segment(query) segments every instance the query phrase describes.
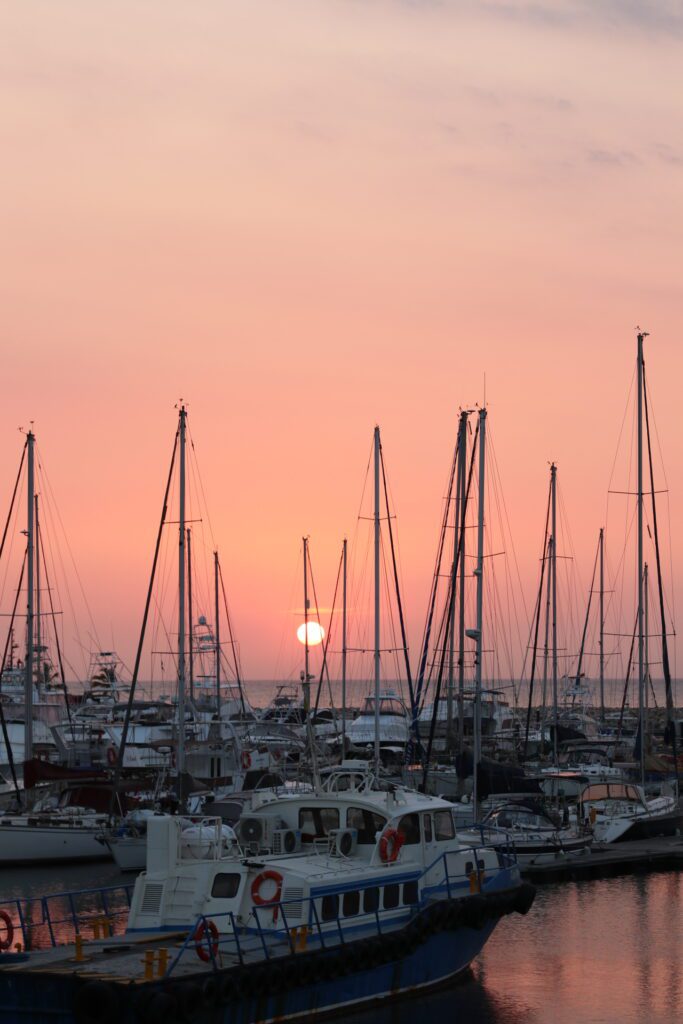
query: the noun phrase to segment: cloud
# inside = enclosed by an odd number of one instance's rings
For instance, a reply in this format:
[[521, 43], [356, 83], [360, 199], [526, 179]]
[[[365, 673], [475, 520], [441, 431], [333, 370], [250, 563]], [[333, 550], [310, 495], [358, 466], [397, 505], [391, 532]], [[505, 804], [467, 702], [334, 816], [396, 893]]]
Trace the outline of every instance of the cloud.
[[607, 166], [631, 166], [640, 162], [639, 158], [633, 153], [627, 150], [610, 150], [602, 148], [592, 148], [588, 150], [588, 158], [591, 162]]

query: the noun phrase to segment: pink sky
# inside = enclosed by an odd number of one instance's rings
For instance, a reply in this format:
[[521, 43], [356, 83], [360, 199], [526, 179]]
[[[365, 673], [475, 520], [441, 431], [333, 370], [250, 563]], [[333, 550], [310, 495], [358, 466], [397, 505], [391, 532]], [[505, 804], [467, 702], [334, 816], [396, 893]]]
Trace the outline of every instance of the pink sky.
[[278, 656], [302, 534], [310, 534], [323, 604], [330, 601], [341, 537], [353, 533], [373, 425], [380, 422], [398, 517], [406, 600], [414, 647], [421, 631], [458, 408], [486, 398], [527, 603], [533, 602], [550, 459], [558, 461], [581, 579], [587, 583], [635, 356], [635, 324], [646, 326], [650, 379], [671, 493], [674, 568], [680, 566], [682, 321], [683, 17], [678, 2], [552, 3], [378, 0], [250, 0], [227, 2], [24, 0], [0, 4], [1, 268], [4, 351], [0, 459], [3, 507], [9, 497], [21, 442], [15, 428], [33, 421], [98, 629], [131, 662], [142, 609], [179, 395], [186, 399], [247, 676], [268, 678], [285, 667]]

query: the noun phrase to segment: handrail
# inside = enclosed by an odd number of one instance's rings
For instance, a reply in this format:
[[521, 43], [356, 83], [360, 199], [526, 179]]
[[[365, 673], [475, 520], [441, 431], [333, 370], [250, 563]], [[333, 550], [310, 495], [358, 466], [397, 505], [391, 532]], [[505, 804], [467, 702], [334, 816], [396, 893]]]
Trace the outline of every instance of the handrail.
[[[30, 947], [35, 929], [46, 928], [51, 947], [59, 945], [59, 934], [60, 926], [67, 925], [73, 929], [75, 935], [80, 934], [83, 927], [89, 922], [94, 925], [104, 920], [111, 924], [113, 919], [127, 915], [131, 904], [133, 884], [128, 884], [59, 892], [25, 899], [17, 898], [0, 901], [0, 909], [8, 909], [16, 918], [22, 937], [24, 948]], [[55, 916], [57, 912], [55, 907], [61, 900], [67, 904], [68, 910], [64, 916]], [[99, 906], [78, 907], [81, 900], [94, 897]], [[125, 905], [120, 908], [116, 907], [115, 893], [121, 894]], [[34, 920], [33, 907], [39, 908], [39, 915]]]

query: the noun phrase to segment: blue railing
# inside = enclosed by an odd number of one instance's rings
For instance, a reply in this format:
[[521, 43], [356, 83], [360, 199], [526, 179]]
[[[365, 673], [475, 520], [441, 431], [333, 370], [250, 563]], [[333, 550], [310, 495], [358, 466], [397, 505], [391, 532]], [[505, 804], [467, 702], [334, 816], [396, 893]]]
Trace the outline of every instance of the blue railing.
[[0, 908], [10, 915], [15, 931], [19, 930], [24, 949], [34, 949], [65, 944], [81, 933], [84, 928], [91, 927], [96, 935], [99, 930], [104, 938], [122, 930], [130, 908], [133, 884], [56, 893], [40, 897], [0, 901]]

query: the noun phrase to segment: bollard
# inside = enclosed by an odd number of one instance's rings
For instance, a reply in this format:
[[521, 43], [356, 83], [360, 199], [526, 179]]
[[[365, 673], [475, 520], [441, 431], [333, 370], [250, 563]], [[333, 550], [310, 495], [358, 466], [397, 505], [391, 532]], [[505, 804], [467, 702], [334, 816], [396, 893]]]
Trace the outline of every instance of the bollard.
[[154, 977], [154, 968], [155, 950], [145, 950], [144, 955], [144, 981], [152, 981]]
[[305, 926], [301, 926], [299, 933], [299, 951], [305, 952], [307, 948], [308, 928]]
[[83, 953], [83, 937], [78, 933], [75, 937], [75, 959], [78, 963], [85, 959]]
[[101, 922], [100, 918], [94, 918], [91, 923], [93, 930], [93, 940], [100, 940], [100, 930]]
[[167, 948], [161, 948], [158, 952], [158, 977], [163, 978], [166, 973], [168, 962], [169, 952]]
[[292, 952], [296, 953], [298, 949], [298, 939], [299, 931], [298, 927], [294, 927], [290, 929]]
[[469, 875], [469, 879], [470, 891], [471, 894], [477, 893], [480, 891], [478, 871], [471, 871]]

